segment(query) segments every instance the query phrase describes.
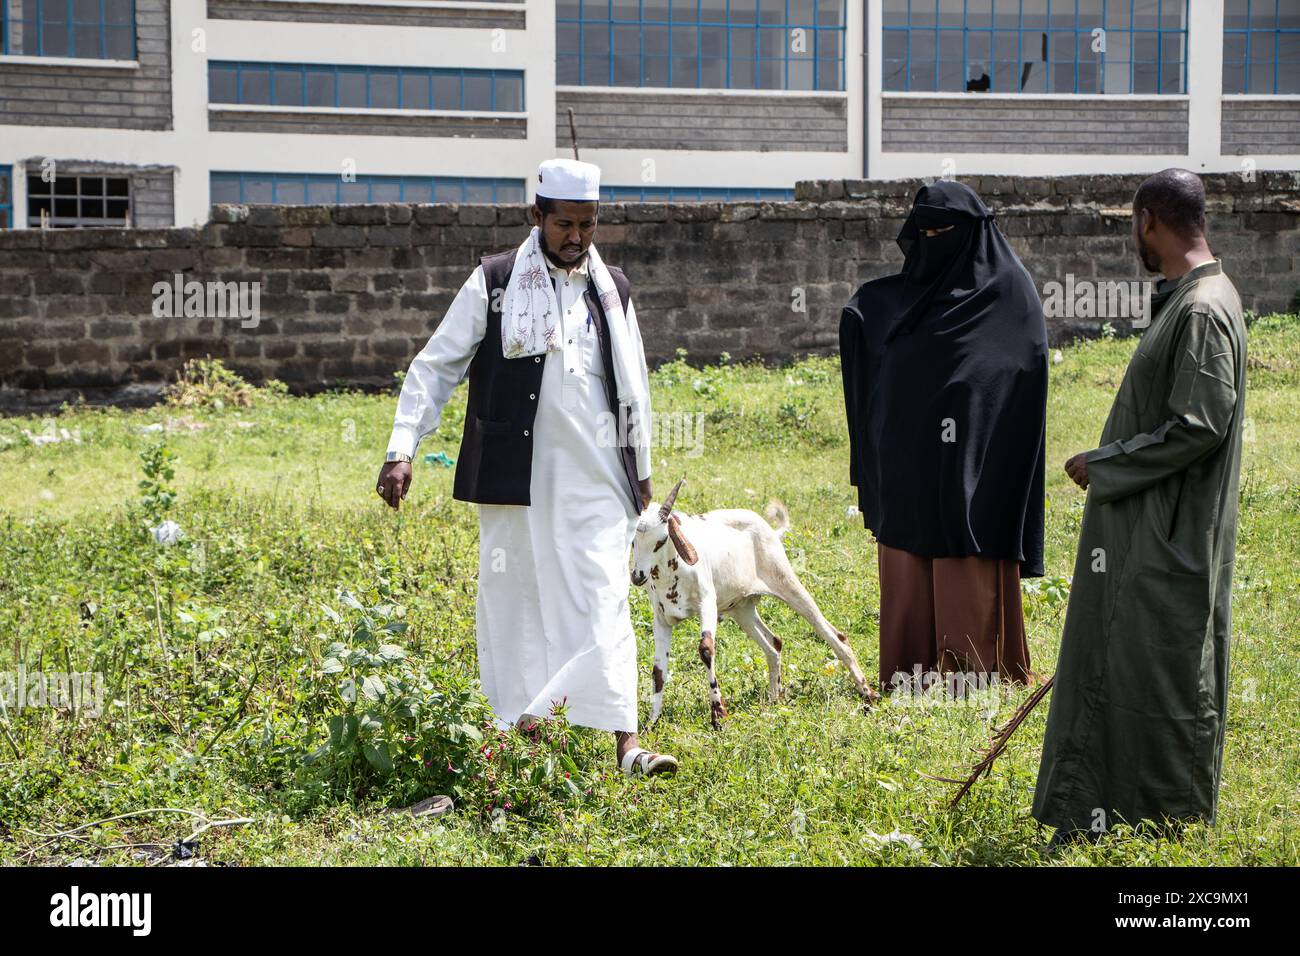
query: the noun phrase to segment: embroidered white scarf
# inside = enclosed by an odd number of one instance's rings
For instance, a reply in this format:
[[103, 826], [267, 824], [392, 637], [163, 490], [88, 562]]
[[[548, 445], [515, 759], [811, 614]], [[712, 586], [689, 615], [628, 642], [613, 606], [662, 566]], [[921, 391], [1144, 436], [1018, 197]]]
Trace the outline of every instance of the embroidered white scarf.
[[[560, 349], [559, 334], [560, 310], [550, 276], [548, 263], [540, 245], [539, 227], [534, 226], [518, 250], [502, 302], [501, 327], [503, 356], [509, 360]], [[648, 445], [649, 429], [645, 425], [649, 401], [639, 367], [639, 357], [630, 343], [628, 322], [616, 287], [594, 244], [588, 247], [588, 274], [604, 312], [613, 361], [618, 400], [629, 408], [635, 445]]]

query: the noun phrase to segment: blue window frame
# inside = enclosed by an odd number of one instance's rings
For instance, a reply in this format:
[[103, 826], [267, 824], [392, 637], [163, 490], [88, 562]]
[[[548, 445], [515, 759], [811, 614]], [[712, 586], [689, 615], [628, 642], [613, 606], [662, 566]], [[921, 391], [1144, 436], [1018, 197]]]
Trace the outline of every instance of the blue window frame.
[[883, 89], [890, 91], [1049, 93], [1180, 94], [1186, 90], [1188, 0], [883, 0]]
[[6, 166], [0, 166], [0, 229], [10, 229], [14, 227], [13, 219], [12, 172], [12, 167]]
[[794, 199], [794, 190], [776, 188], [720, 187], [609, 186], [601, 188], [602, 202], [645, 202], [664, 201], [681, 202], [704, 201], [735, 201], [758, 200], [788, 201]]
[[0, 53], [15, 55], [132, 60], [136, 57], [135, 0], [23, 0], [15, 7], [21, 15], [14, 17], [9, 0], [0, 0]]
[[557, 83], [562, 85], [843, 91], [846, 0], [557, 0]]
[[524, 108], [523, 71], [449, 68], [426, 68], [214, 61], [209, 64], [209, 101], [213, 103], [394, 109], [522, 112]]
[[525, 202], [525, 189], [522, 179], [463, 177], [359, 175], [351, 182], [345, 182], [339, 174], [211, 172], [210, 177], [211, 203], [264, 203], [289, 205], [399, 202], [416, 203], [449, 202], [487, 203]]
[[1269, 94], [1300, 94], [1300, 4], [1292, 0], [1225, 0], [1223, 93]]

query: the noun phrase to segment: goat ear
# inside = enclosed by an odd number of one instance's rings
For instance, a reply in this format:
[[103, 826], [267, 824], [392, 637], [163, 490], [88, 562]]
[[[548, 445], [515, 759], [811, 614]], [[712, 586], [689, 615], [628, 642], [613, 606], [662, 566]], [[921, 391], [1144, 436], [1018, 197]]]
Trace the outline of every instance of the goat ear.
[[698, 562], [698, 553], [682, 533], [680, 523], [676, 515], [671, 515], [668, 520], [668, 532], [674, 548], [681, 559], [692, 566]]

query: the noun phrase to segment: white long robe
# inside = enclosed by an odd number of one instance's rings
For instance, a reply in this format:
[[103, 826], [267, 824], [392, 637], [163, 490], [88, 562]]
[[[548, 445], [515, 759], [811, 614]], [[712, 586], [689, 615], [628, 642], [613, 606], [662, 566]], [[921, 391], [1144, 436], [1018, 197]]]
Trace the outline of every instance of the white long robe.
[[[608, 731], [633, 731], [637, 728], [636, 646], [628, 605], [629, 580], [627, 559], [637, 515], [629, 496], [618, 450], [599, 441], [612, 433], [599, 341], [582, 295], [588, 283], [585, 263], [571, 275], [552, 265], [561, 313], [561, 349], [547, 352], [535, 421], [529, 506], [479, 505], [480, 553], [476, 624], [481, 683], [499, 725], [505, 728], [524, 715], [545, 716], [562, 700], [571, 723]], [[499, 341], [484, 342], [488, 301], [484, 273], [479, 266], [461, 290], [427, 346], [411, 364], [400, 396], [389, 450], [414, 455], [420, 439], [435, 429], [449, 394], [464, 377], [478, 347], [500, 347]], [[631, 302], [625, 313], [641, 373], [648, 386], [643, 345]], [[650, 477], [649, 454], [638, 453], [638, 478]]]

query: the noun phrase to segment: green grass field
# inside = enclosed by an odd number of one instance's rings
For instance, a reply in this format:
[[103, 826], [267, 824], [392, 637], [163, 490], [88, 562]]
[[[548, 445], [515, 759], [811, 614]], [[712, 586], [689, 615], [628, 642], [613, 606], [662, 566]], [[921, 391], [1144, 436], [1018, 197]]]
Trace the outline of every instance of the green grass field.
[[[689, 627], [679, 628], [663, 718], [642, 742], [680, 757], [677, 778], [626, 782], [615, 769], [609, 735], [553, 724], [540, 742], [487, 730], [474, 657], [475, 509], [451, 499], [451, 469], [418, 461], [411, 496], [399, 516], [383, 507], [372, 490], [393, 414], [393, 397], [340, 392], [302, 399], [260, 394], [249, 407], [200, 405], [134, 411], [70, 409], [56, 416], [0, 419], [0, 672], [101, 672], [105, 683], [100, 716], [11, 702], [0, 722], [0, 863], [166, 864], [169, 847], [201, 827], [186, 813], [156, 812], [66, 831], [122, 814], [166, 808], [249, 822], [210, 829], [198, 838], [198, 857], [233, 864], [710, 864], [1297, 865], [1300, 856], [1300, 322], [1276, 315], [1254, 323], [1235, 590], [1231, 701], [1218, 826], [1192, 826], [1178, 843], [1117, 831], [1098, 844], [1046, 857], [1030, 807], [1047, 707], [1035, 711], [998, 764], [954, 813], [945, 806], [953, 788], [924, 775], [958, 776], [1026, 692], [1004, 688], [994, 703], [892, 700], [865, 714], [829, 651], [783, 604], [766, 601], [763, 614], [785, 641], [785, 699], [768, 706], [763, 656], [730, 621], [720, 628], [717, 666], [732, 716], [722, 732], [710, 730], [706, 687]], [[692, 512], [784, 500], [794, 523], [786, 545], [827, 617], [849, 635], [874, 683], [878, 592], [873, 543], [851, 506], [838, 362], [814, 358], [783, 369], [670, 363], [652, 376], [656, 410], [703, 415], [703, 450], [656, 448], [656, 491], [686, 475], [680, 506]], [[1054, 670], [1083, 499], [1059, 467], [1069, 454], [1093, 447], [1135, 339], [1079, 343], [1053, 365], [1049, 418], [1046, 578], [1026, 588], [1025, 605], [1035, 670]], [[649, 715], [650, 607], [634, 589], [633, 616], [641, 643], [642, 716]], [[440, 792], [456, 796], [456, 813], [425, 821], [383, 812]], [[457, 454], [464, 390], [420, 451]], [[186, 535], [174, 547], [159, 547], [146, 529], [169, 517]], [[38, 446], [22, 436], [63, 430], [72, 438]], [[147, 488], [141, 455], [155, 461]], [[175, 455], [174, 476], [156, 445]]]

